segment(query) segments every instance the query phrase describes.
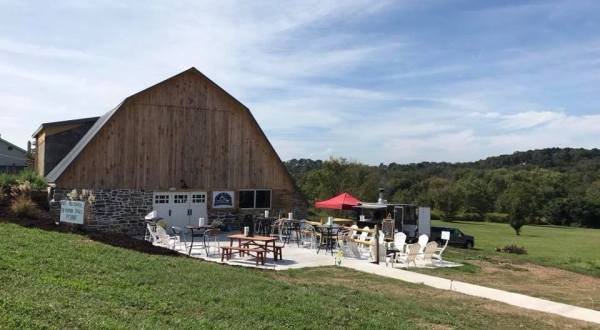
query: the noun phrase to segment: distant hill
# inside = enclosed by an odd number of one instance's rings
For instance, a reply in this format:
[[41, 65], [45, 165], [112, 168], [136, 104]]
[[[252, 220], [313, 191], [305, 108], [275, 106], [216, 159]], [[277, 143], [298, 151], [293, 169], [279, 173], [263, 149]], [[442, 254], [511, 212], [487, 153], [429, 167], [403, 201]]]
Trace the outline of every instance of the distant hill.
[[[459, 162], [455, 163], [443, 162], [426, 162], [403, 164], [391, 163], [387, 165], [383, 164], [370, 167], [384, 167], [414, 169], [427, 169], [462, 168], [495, 169], [516, 167], [525, 168], [530, 168], [534, 167], [538, 168], [551, 169], [562, 171], [568, 171], [577, 169], [594, 170], [600, 169], [600, 149], [566, 148], [547, 148], [542, 149], [523, 151], [519, 151], [509, 154], [489, 157], [484, 159], [472, 162]], [[292, 159], [284, 162], [290, 172], [295, 177], [304, 173], [320, 168], [323, 164], [323, 160], [301, 159]]]
[[477, 161], [456, 163], [442, 162], [426, 162], [407, 164], [396, 164], [367, 165], [340, 159], [320, 160], [294, 159], [284, 162], [300, 188], [309, 200], [326, 198], [343, 191], [353, 194], [363, 201], [376, 201], [378, 188], [383, 188], [388, 201], [432, 206], [443, 218], [456, 219], [462, 215], [472, 219], [493, 218], [498, 221], [497, 213], [502, 213], [504, 221], [509, 210], [515, 207], [514, 199], [518, 198], [528, 205], [522, 208], [534, 212], [527, 217], [534, 221], [565, 225], [576, 225], [600, 228], [600, 149], [548, 148], [491, 157]]

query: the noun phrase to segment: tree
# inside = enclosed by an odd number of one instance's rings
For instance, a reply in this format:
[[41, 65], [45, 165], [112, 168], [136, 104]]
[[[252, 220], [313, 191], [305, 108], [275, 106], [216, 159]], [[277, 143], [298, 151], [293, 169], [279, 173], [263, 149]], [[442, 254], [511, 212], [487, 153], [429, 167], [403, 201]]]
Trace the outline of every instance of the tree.
[[482, 219], [484, 214], [493, 210], [494, 198], [489, 189], [486, 181], [480, 178], [472, 177], [467, 177], [459, 181], [460, 188], [463, 194], [463, 200], [466, 211], [479, 214]]
[[435, 178], [430, 179], [428, 193], [435, 208], [439, 209], [442, 213], [442, 218], [445, 220], [452, 220], [456, 215], [462, 206], [462, 193], [458, 187], [452, 182], [443, 178], [433, 177]]
[[503, 195], [502, 201], [505, 211], [509, 213], [509, 224], [515, 231], [517, 235], [520, 235], [521, 229], [526, 224], [531, 223], [534, 218], [538, 213], [537, 193], [535, 187], [532, 183], [525, 181], [516, 181], [511, 183], [507, 190]]

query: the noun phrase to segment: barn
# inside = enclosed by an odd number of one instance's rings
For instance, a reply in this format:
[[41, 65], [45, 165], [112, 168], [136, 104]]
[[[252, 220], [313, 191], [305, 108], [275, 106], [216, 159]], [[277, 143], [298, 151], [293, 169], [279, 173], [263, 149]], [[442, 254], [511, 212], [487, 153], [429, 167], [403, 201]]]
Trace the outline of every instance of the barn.
[[[100, 117], [42, 125], [34, 135], [36, 142], [36, 168], [51, 185], [52, 208], [56, 211], [61, 199], [76, 198], [86, 200], [85, 227], [136, 234], [144, 230], [143, 216], [154, 209], [172, 225], [196, 224], [201, 216], [211, 221], [222, 219], [227, 226], [237, 227], [242, 216], [249, 213], [261, 214], [267, 209], [273, 214], [292, 212], [302, 216], [306, 209], [306, 201], [299, 192], [293, 179], [247, 107], [238, 101], [195, 68], [191, 68], [126, 98], [117, 106]], [[63, 148], [56, 148], [48, 137], [61, 133], [69, 138], [55, 139], [63, 144]], [[61, 158], [54, 165], [49, 158]]]

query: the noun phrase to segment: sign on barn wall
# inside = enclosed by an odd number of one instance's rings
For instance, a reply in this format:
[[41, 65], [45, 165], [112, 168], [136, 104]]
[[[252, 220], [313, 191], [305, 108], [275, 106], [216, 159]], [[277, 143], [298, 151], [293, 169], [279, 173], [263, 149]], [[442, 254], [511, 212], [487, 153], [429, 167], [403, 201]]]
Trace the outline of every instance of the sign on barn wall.
[[212, 195], [213, 199], [212, 207], [215, 208], [233, 208], [234, 206], [234, 192], [232, 191], [213, 191]]
[[77, 224], [84, 224], [84, 212], [85, 202], [80, 201], [76, 201], [62, 200], [61, 202], [60, 217], [60, 222], [72, 223]]

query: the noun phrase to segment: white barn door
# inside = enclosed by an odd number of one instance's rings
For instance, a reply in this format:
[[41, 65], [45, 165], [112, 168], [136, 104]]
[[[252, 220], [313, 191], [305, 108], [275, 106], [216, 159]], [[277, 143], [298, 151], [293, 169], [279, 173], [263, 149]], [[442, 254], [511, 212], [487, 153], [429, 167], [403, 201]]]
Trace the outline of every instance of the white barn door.
[[207, 192], [191, 192], [189, 198], [190, 202], [189, 209], [189, 224], [193, 224], [197, 225], [201, 216], [208, 222], [207, 207]]
[[184, 227], [190, 224], [196, 224], [197, 226], [200, 216], [208, 220], [207, 211], [207, 192], [154, 192], [153, 201], [153, 209], [157, 211], [159, 217], [163, 218], [167, 222], [169, 227], [172, 226]]

